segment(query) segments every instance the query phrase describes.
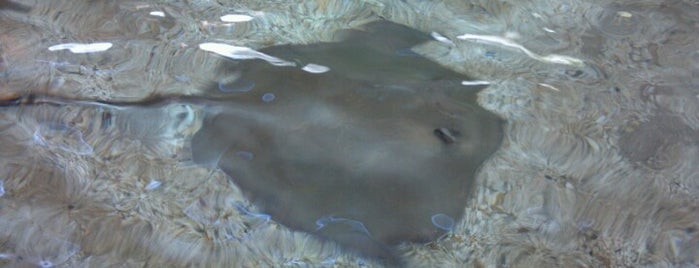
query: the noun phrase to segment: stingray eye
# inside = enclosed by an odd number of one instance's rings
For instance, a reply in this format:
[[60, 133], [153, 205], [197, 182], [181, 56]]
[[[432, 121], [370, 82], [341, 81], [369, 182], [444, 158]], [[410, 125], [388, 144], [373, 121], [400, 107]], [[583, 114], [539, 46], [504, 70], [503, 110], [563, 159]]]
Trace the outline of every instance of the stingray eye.
[[441, 127], [443, 128], [438, 128], [434, 129], [433, 133], [444, 143], [446, 144], [450, 144], [455, 143], [459, 134], [459, 132], [449, 128]]

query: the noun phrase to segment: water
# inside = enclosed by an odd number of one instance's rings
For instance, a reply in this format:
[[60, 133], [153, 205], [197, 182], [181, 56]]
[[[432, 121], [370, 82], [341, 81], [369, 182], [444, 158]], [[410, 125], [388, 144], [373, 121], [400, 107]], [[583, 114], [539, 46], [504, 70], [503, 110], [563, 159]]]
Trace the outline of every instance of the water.
[[[183, 96], [206, 94], [249, 94], [238, 99], [255, 107], [280, 109], [291, 96], [283, 87], [256, 91], [258, 85], [237, 79], [235, 69], [219, 68], [223, 56], [200, 48], [200, 44], [213, 43], [251, 49], [234, 55], [260, 57], [256, 52], [273, 45], [318, 43], [341, 39], [345, 28], [356, 28], [380, 17], [420, 30], [435, 40], [398, 53], [405, 57], [421, 55], [469, 78], [460, 92], [445, 95], [441, 91], [415, 92], [415, 82], [432, 74], [406, 65], [401, 73], [381, 73], [380, 69], [354, 73], [353, 81], [366, 81], [365, 89], [389, 88], [375, 81], [397, 81], [390, 94], [366, 89], [358, 97], [421, 106], [417, 99], [441, 104], [457, 118], [468, 114], [459, 101], [478, 85], [489, 85], [477, 95], [478, 105], [506, 120], [502, 146], [480, 166], [471, 194], [462, 205], [462, 217], [435, 210], [424, 219], [427, 227], [450, 234], [422, 243], [404, 244], [391, 248], [402, 261], [399, 265], [417, 267], [516, 266], [520, 267], [617, 266], [698, 266], [697, 217], [699, 102], [699, 5], [694, 1], [519, 1], [432, 1], [368, 0], [346, 1], [162, 1], [155, 3], [124, 1], [0, 1], [0, 101], [8, 105], [0, 110], [0, 238], [0, 265], [11, 266], [75, 267], [121, 265], [132, 267], [222, 266], [226, 267], [335, 266], [382, 267], [385, 263], [309, 233], [288, 228], [248, 199], [233, 179], [217, 168], [220, 154], [205, 167], [191, 160], [191, 138], [201, 127], [206, 114], [219, 112], [218, 100], [194, 101]], [[262, 58], [275, 63], [293, 63], [310, 74], [326, 75], [338, 70], [316, 62]], [[324, 221], [333, 236], [358, 225], [329, 224], [333, 218], [356, 224], [356, 216], [338, 215]], [[239, 159], [250, 162], [264, 159], [264, 154], [245, 148], [234, 148]], [[448, 126], [434, 142], [465, 139]], [[311, 119], [324, 123], [354, 118], [335, 113]], [[143, 106], [129, 104], [157, 95], [173, 98]], [[17, 97], [31, 92], [39, 99], [19, 99], [35, 105], [18, 105]], [[436, 137], [431, 132], [411, 137], [422, 142]], [[332, 149], [327, 162], [343, 155]], [[376, 233], [360, 221], [372, 237]], [[391, 133], [382, 127], [374, 133]], [[356, 239], [373, 239], [363, 234]]]

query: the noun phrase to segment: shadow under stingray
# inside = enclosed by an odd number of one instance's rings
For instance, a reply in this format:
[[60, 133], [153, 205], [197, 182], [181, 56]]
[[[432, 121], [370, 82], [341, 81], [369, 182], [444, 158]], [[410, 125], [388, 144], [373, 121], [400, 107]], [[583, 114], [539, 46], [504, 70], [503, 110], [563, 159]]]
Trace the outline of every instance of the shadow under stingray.
[[449, 70], [411, 51], [412, 46], [431, 40], [429, 35], [405, 26], [385, 21], [367, 24], [364, 29], [340, 32], [338, 41], [305, 45], [284, 45], [265, 48], [253, 60], [227, 60], [218, 67], [226, 76], [208, 86], [205, 94], [231, 105], [212, 105], [201, 128], [193, 138], [191, 146], [194, 162], [221, 168], [244, 192], [249, 199], [277, 222], [293, 229], [315, 234], [363, 255], [392, 263], [400, 263], [393, 246], [406, 242], [426, 242], [436, 239], [451, 227], [444, 224], [461, 218], [472, 189], [477, 169], [500, 145], [503, 134], [501, 119], [477, 105], [476, 94], [481, 88], [461, 85], [468, 77]]

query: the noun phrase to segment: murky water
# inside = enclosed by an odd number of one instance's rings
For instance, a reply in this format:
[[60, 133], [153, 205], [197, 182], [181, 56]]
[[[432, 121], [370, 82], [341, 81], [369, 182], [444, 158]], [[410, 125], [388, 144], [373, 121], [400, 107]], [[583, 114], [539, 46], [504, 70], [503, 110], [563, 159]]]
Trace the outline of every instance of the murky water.
[[[306, 1], [44, 1], [0, 1], [0, 264], [9, 267], [186, 267], [372, 267], [395, 266], [420, 267], [691, 267], [699, 265], [697, 180], [699, 152], [699, 6], [696, 1], [420, 1], [402, 0]], [[382, 32], [370, 26], [377, 20], [405, 25]]]

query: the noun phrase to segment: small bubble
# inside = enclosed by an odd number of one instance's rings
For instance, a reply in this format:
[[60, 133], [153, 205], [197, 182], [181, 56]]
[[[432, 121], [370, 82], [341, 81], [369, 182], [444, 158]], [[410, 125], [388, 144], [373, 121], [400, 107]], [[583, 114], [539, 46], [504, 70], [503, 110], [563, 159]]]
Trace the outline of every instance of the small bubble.
[[38, 264], [41, 267], [46, 267], [44, 268], [52, 267], [55, 265], [51, 262], [46, 260], [41, 260], [43, 261], [39, 261]]
[[267, 103], [272, 101], [277, 97], [272, 93], [266, 93], [262, 95], [262, 101]]
[[442, 213], [439, 213], [432, 216], [431, 219], [432, 222], [436, 227], [445, 231], [452, 231], [454, 226], [454, 220], [450, 217]]
[[4, 186], [4, 182], [2, 181], [0, 181], [0, 197], [4, 196], [5, 192]]

